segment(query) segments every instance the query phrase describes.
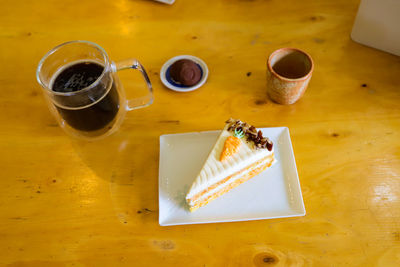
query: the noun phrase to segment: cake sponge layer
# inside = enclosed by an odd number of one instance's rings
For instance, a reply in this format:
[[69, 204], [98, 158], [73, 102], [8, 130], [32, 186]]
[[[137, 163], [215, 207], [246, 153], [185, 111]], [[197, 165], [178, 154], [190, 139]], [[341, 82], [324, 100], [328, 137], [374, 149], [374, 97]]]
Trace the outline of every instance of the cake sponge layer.
[[226, 178], [219, 183], [210, 187], [202, 192], [191, 199], [187, 199], [189, 206], [190, 211], [194, 211], [200, 207], [206, 205], [211, 201], [228, 192], [234, 188], [247, 181], [253, 177], [257, 175], [272, 165], [274, 161], [274, 156], [273, 154], [245, 168]]

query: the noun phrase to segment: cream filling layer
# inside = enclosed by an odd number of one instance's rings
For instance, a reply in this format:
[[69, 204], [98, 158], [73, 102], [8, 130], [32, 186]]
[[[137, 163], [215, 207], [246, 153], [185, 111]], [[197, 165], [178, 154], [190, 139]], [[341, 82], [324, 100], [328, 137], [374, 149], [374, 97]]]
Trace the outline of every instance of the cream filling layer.
[[276, 160], [272, 157], [267, 157], [265, 160], [258, 164], [253, 166], [250, 168], [244, 171], [240, 171], [235, 175], [230, 178], [227, 182], [220, 185], [215, 188], [204, 194], [199, 198], [195, 201], [190, 201], [188, 202], [189, 206], [194, 206], [199, 203], [203, 202], [206, 198], [218, 192], [228, 186], [232, 183], [241, 178], [245, 175], [254, 170], [266, 164], [270, 164], [271, 162], [271, 166]]

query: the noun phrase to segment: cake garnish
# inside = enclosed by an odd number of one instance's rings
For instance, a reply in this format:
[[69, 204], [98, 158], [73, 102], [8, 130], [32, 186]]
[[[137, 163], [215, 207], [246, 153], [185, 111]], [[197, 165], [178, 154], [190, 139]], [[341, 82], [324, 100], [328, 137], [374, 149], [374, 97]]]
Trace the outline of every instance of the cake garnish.
[[273, 145], [272, 141], [268, 138], [267, 137], [263, 137], [261, 130], [258, 130], [253, 126], [239, 120], [236, 120], [231, 118], [225, 122], [229, 125], [227, 129], [227, 130], [232, 132], [235, 133], [236, 131], [240, 131], [245, 134], [246, 140], [253, 143], [256, 149], [268, 149], [268, 152], [272, 150]]
[[241, 144], [241, 140], [239, 140], [245, 136], [244, 131], [240, 129], [236, 129], [234, 130], [234, 134], [233, 136], [229, 136], [225, 141], [223, 149], [220, 156], [220, 161], [223, 161], [230, 157], [238, 152]]
[[234, 132], [234, 136], [240, 139], [244, 137], [245, 135], [242, 129], [235, 129]]

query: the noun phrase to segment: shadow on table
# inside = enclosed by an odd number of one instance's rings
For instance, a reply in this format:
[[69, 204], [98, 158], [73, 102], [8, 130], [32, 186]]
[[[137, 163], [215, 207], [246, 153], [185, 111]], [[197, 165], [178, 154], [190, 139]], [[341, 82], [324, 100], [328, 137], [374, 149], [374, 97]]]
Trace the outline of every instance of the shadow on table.
[[158, 216], [158, 191], [157, 187], [158, 183], [158, 139], [151, 136], [142, 136], [138, 137], [128, 136], [120, 131], [104, 139], [92, 142], [71, 139], [71, 143], [74, 149], [81, 159], [96, 175], [99, 179], [103, 179], [109, 183], [110, 196], [117, 217], [120, 222], [124, 224], [128, 224], [133, 220], [142, 220], [147, 222], [157, 220]]

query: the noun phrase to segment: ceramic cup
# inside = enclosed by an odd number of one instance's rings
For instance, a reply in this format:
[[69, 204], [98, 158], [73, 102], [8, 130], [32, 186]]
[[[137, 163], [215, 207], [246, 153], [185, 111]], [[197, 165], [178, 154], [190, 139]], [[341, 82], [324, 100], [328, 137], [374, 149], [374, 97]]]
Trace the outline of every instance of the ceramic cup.
[[306, 89], [311, 78], [314, 66], [311, 56], [305, 52], [295, 48], [282, 48], [273, 52], [269, 57], [267, 65], [267, 92], [270, 98], [275, 102], [281, 104], [293, 104], [302, 97]]

